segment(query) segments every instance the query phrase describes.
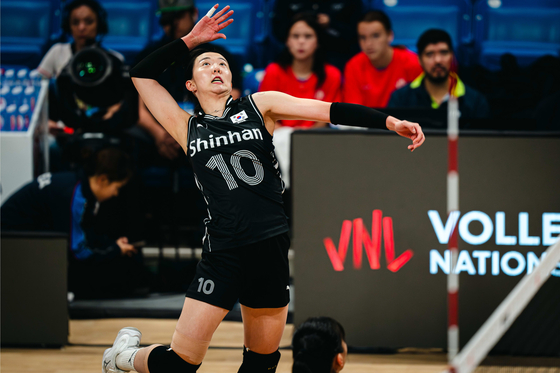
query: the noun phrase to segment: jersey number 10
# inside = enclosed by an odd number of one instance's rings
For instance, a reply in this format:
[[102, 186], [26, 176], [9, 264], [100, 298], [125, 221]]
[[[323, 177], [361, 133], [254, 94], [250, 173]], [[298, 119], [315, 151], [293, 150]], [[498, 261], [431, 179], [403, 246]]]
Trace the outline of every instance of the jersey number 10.
[[[264, 177], [264, 169], [260, 160], [256, 156], [255, 154], [247, 150], [240, 150], [231, 155], [230, 162], [232, 167], [239, 179], [252, 186], [257, 185], [263, 181]], [[205, 166], [213, 170], [217, 168], [227, 183], [229, 190], [232, 190], [239, 187], [223, 158], [222, 154], [218, 154], [211, 157]], [[249, 176], [244, 170], [241, 165], [241, 158], [247, 158], [251, 160], [255, 170], [255, 176]]]

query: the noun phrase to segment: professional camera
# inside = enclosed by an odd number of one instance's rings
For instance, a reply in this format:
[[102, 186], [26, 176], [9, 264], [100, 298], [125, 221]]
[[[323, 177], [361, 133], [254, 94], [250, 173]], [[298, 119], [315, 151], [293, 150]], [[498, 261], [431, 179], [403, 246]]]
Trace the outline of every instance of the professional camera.
[[93, 154], [100, 149], [110, 146], [114, 146], [124, 149], [130, 149], [132, 138], [124, 131], [138, 122], [138, 95], [129, 77], [128, 68], [115, 53], [106, 50], [94, 43], [75, 54], [57, 78], [51, 82], [49, 93], [49, 118], [55, 122], [62, 121], [65, 126], [73, 129], [73, 135], [59, 134], [56, 141], [61, 151], [61, 166], [65, 162], [78, 167]]
[[71, 60], [67, 66], [66, 72], [71, 78], [71, 84], [77, 97], [87, 103], [97, 107], [108, 107], [121, 101], [124, 96], [124, 79], [128, 78], [127, 73], [123, 70], [121, 61], [115, 56], [98, 47], [88, 47], [77, 53]]
[[137, 94], [130, 80], [127, 66], [113, 53], [94, 44], [75, 54], [56, 80], [54, 88], [54, 102], [50, 105], [51, 113], [50, 117], [54, 120], [62, 120], [66, 126], [73, 128], [79, 132], [95, 132], [116, 134], [124, 129], [133, 125], [137, 122]]

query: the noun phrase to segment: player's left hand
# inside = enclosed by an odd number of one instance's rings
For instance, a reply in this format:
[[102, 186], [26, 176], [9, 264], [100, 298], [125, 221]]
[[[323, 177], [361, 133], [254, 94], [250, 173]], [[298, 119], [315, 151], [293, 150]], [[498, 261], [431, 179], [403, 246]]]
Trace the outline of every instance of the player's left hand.
[[195, 45], [197, 45], [213, 41], [221, 38], [226, 39], [225, 34], [219, 32], [222, 30], [233, 22], [233, 19], [227, 19], [233, 14], [233, 10], [229, 10], [230, 8], [228, 5], [214, 15], [213, 13], [218, 7], [217, 3], [208, 13], [208, 14], [200, 19], [191, 31], [190, 35], [193, 39]]
[[407, 147], [412, 152], [423, 144], [425, 140], [425, 136], [419, 124], [417, 123], [397, 120], [394, 124], [394, 131], [399, 135], [408, 138], [412, 140], [412, 144]]

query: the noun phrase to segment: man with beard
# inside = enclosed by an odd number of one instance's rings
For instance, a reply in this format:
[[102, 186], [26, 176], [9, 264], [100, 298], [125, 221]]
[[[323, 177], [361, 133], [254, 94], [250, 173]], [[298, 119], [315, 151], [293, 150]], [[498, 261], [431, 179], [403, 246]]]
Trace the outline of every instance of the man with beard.
[[452, 69], [454, 57], [451, 38], [446, 31], [438, 29], [429, 29], [422, 34], [418, 40], [417, 45], [419, 62], [423, 70], [422, 74], [409, 84], [395, 91], [391, 96], [388, 107], [430, 108], [442, 110], [447, 110], [447, 103], [450, 93], [457, 97], [462, 118], [485, 118], [489, 116], [489, 107], [486, 99], [482, 94], [463, 83]]

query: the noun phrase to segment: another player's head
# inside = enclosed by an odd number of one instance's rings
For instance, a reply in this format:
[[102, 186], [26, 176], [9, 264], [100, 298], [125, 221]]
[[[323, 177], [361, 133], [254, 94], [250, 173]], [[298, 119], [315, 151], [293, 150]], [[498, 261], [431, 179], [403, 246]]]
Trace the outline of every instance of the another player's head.
[[391, 22], [388, 16], [383, 11], [377, 10], [373, 10], [366, 13], [358, 22], [357, 29], [359, 44], [361, 49], [368, 57], [373, 64], [376, 65], [390, 57], [391, 49], [391, 44], [394, 38]]
[[221, 54], [210, 49], [201, 48], [197, 48], [190, 52], [188, 61], [185, 66], [186, 87], [189, 93], [189, 100], [195, 103], [195, 107], [199, 107], [199, 103], [201, 96], [210, 94], [215, 96], [224, 95], [229, 95], [232, 90], [232, 76], [227, 59]]
[[419, 61], [425, 73], [426, 78], [437, 84], [442, 83], [447, 81], [452, 66], [453, 58], [453, 50], [451, 37], [446, 31], [439, 29], [429, 29], [421, 35], [417, 42], [417, 48]]
[[103, 7], [95, 0], [75, 0], [65, 5], [63, 12], [61, 25], [64, 32], [72, 37], [79, 48], [78, 49], [96, 40], [97, 36], [101, 36], [108, 33], [107, 13]]
[[100, 150], [96, 153], [86, 166], [85, 170], [89, 180], [91, 190], [98, 201], [102, 202], [118, 195], [119, 191], [129, 180], [132, 176], [133, 172], [131, 158], [123, 151], [116, 148], [109, 148]]
[[347, 354], [347, 345], [345, 341], [345, 333], [342, 325], [333, 319], [328, 317], [314, 317], [308, 319], [298, 327], [293, 336], [292, 342], [294, 365], [293, 363], [292, 373], [336, 373], [343, 369]]
[[192, 30], [198, 19], [198, 11], [193, 0], [159, 0], [159, 7], [158, 14], [160, 15], [159, 22], [167, 36], [177, 39], [186, 35]]

